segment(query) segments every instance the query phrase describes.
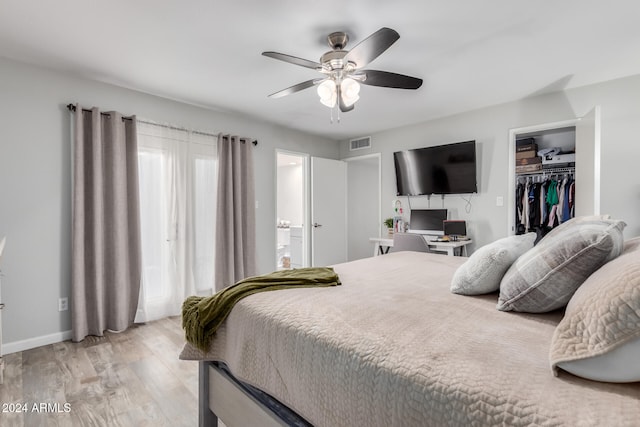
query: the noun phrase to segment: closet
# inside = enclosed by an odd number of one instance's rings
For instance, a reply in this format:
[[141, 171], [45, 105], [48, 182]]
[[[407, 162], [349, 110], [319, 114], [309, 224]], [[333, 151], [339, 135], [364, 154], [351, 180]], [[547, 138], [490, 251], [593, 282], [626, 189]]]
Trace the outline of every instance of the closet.
[[560, 224], [575, 216], [600, 214], [600, 112], [598, 106], [586, 115], [578, 119], [513, 129], [509, 133], [509, 207], [508, 220], [509, 234], [521, 234], [527, 232], [536, 232], [540, 238]]
[[515, 143], [515, 220], [514, 229], [516, 235], [535, 231], [540, 239], [553, 228], [575, 216], [575, 126], [564, 127], [518, 134]]

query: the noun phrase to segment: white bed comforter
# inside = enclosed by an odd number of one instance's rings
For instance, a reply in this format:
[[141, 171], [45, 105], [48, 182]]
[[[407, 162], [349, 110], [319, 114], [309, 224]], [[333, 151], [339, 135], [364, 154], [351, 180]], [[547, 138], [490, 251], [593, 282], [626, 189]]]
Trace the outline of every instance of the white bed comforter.
[[552, 375], [548, 355], [552, 334], [561, 314], [530, 315], [496, 311], [497, 294], [472, 297], [451, 294], [449, 290], [452, 273], [466, 259], [425, 253], [401, 252], [333, 266], [344, 284], [333, 288], [283, 290], [253, 295], [240, 302], [234, 309], [206, 354], [187, 344], [180, 357], [184, 359], [225, 361], [236, 377], [273, 395], [316, 426], [479, 426], [582, 425], [605, 426], [640, 425], [640, 384], [615, 385], [587, 381], [562, 372], [558, 378]]

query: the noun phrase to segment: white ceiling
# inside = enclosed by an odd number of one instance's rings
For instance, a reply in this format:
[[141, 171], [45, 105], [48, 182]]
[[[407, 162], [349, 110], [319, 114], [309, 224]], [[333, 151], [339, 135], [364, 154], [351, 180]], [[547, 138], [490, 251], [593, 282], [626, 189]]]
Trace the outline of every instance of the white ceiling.
[[[0, 55], [80, 76], [214, 109], [239, 112], [285, 126], [337, 139], [355, 137], [434, 118], [539, 94], [640, 73], [640, 2], [636, 0], [405, 0], [323, 0], [238, 0], [234, 1], [206, 0], [159, 1], [155, 0], [0, 0]], [[326, 35], [337, 30], [347, 31], [351, 40], [348, 49], [383, 26], [397, 30], [402, 37], [368, 67], [424, 78], [424, 85], [416, 91], [363, 86], [355, 111], [341, 114], [341, 123], [330, 123], [330, 109], [321, 105], [313, 88], [278, 99], [266, 98], [271, 93], [321, 75], [314, 71], [261, 56], [261, 52], [271, 50], [315, 61], [327, 50]]]

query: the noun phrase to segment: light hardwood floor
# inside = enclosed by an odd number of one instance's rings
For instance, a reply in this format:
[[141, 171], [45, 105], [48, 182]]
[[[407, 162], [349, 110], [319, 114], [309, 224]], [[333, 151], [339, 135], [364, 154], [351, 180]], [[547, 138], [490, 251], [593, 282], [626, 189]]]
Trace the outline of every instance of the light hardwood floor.
[[[184, 342], [179, 316], [135, 326], [122, 333], [106, 333], [105, 338], [89, 337], [79, 344], [67, 341], [5, 356], [6, 364], [4, 382], [0, 387], [0, 426], [191, 426], [197, 426], [197, 381], [198, 363], [191, 361], [182, 361], [177, 358]], [[16, 403], [26, 412], [17, 413]]]

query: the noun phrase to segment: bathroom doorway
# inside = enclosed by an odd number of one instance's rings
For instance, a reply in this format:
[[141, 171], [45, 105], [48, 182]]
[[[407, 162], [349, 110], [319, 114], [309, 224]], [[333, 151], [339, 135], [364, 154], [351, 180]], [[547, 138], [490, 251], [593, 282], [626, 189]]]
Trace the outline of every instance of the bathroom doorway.
[[305, 267], [309, 265], [308, 256], [308, 176], [309, 154], [276, 150], [276, 266], [277, 270]]

